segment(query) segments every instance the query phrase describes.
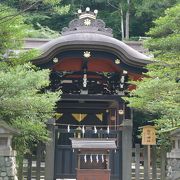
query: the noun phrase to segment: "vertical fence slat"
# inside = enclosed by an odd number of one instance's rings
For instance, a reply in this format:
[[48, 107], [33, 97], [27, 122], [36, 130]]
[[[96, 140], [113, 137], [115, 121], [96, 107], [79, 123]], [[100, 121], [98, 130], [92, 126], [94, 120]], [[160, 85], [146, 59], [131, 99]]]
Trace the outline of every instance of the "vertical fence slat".
[[152, 151], [151, 155], [152, 161], [151, 160], [152, 164], [152, 179], [155, 180], [157, 179], [157, 166], [156, 162], [157, 158], [157, 151], [156, 146], [152, 146], [152, 150], [151, 153]]
[[138, 180], [140, 179], [140, 144], [135, 144], [135, 179]]
[[41, 152], [42, 148], [42, 144], [40, 142], [37, 146], [37, 152], [36, 150], [37, 154], [37, 155], [36, 159], [37, 157], [36, 162], [36, 180], [40, 180], [41, 170], [41, 165], [42, 153]]
[[161, 148], [161, 156], [160, 154], [161, 158], [160, 160], [161, 164], [160, 162], [161, 166], [161, 180], [165, 180], [165, 175], [166, 177], [165, 173], [166, 159], [166, 152], [164, 147], [162, 145]]
[[31, 180], [32, 174], [31, 176], [32, 168], [32, 154], [29, 154], [28, 157], [28, 163], [27, 176], [27, 180]]
[[146, 146], [144, 146], [143, 151], [144, 165], [144, 180], [149, 180], [148, 169], [148, 147]]

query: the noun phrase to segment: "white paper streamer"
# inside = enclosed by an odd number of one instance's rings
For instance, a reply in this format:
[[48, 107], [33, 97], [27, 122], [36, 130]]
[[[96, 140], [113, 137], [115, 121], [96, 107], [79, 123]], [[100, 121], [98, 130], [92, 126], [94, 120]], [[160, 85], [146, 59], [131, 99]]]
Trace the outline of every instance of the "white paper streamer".
[[69, 134], [70, 131], [70, 125], [68, 125], [67, 130]]
[[97, 133], [97, 129], [95, 125], [94, 127], [94, 133], [96, 134]]
[[85, 153], [84, 157], [84, 161], [86, 164], [87, 160], [87, 157]]
[[85, 127], [83, 125], [82, 129], [82, 133], [85, 134]]
[[97, 164], [99, 161], [99, 157], [97, 153], [96, 158]]
[[92, 164], [93, 160], [92, 155], [90, 155], [90, 161]]
[[108, 135], [110, 133], [110, 129], [108, 125], [107, 130]]
[[104, 155], [102, 153], [101, 158], [102, 162], [104, 162]]

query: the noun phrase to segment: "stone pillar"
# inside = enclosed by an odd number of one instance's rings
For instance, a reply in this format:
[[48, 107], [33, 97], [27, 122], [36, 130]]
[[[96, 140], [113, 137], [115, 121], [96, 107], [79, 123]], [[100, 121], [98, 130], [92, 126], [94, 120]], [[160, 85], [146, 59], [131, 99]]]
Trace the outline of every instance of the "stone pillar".
[[132, 162], [132, 134], [133, 120], [132, 122], [133, 117], [132, 110], [129, 108], [128, 110], [126, 106], [126, 109], [129, 111], [125, 111], [125, 117], [122, 124], [123, 124], [122, 137], [122, 180], [131, 180], [132, 178], [131, 166]]
[[17, 175], [16, 177], [17, 172], [16, 167], [16, 158], [15, 160], [16, 155], [15, 151], [12, 150], [11, 145], [12, 138], [14, 134], [18, 134], [19, 132], [16, 130], [8, 126], [4, 121], [0, 121], [0, 180], [17, 180]]
[[132, 120], [130, 119], [125, 119], [123, 123], [122, 140], [122, 180], [129, 180], [133, 179], [131, 177], [132, 173], [131, 171], [132, 155]]
[[4, 151], [5, 152], [1, 151], [0, 151], [0, 180], [16, 180], [18, 179], [16, 175], [17, 175], [16, 165], [15, 152], [16, 151], [8, 151], [10, 152]]
[[55, 128], [54, 123], [55, 125], [55, 119], [50, 119], [47, 123], [47, 127], [50, 133], [50, 140], [48, 143], [47, 141], [46, 148], [45, 165], [45, 180], [53, 180], [54, 178], [54, 169], [55, 147]]
[[165, 179], [170, 180], [176, 180], [180, 179], [180, 128], [177, 129], [172, 132], [171, 133], [171, 137], [174, 142], [174, 146], [172, 148], [171, 152], [167, 153], [167, 178]]

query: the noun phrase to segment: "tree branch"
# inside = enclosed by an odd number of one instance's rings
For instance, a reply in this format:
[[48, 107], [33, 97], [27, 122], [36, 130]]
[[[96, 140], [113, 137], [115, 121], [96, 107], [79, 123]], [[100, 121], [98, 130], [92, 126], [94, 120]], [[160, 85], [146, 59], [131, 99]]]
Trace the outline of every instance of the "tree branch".
[[[15, 14], [13, 14], [0, 18], [0, 24], [1, 24], [10, 20], [11, 20], [16, 17], [20, 15], [28, 10], [29, 10], [41, 1], [42, 0], [40, 0], [36, 1], [36, 2], [32, 4], [28, 7], [21, 11]], [[8, 18], [10, 19], [7, 19]]]
[[117, 6], [116, 6], [111, 3], [110, 4], [110, 0], [107, 0], [107, 4], [114, 8], [118, 10], [122, 10]]

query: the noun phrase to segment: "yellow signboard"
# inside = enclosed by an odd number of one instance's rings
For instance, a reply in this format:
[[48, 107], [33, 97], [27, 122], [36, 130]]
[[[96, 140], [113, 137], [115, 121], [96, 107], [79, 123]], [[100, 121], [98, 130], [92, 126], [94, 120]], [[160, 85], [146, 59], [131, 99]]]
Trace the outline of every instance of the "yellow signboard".
[[156, 145], [156, 131], [154, 126], [146, 125], [148, 126], [144, 126], [143, 128], [142, 137], [142, 145]]

